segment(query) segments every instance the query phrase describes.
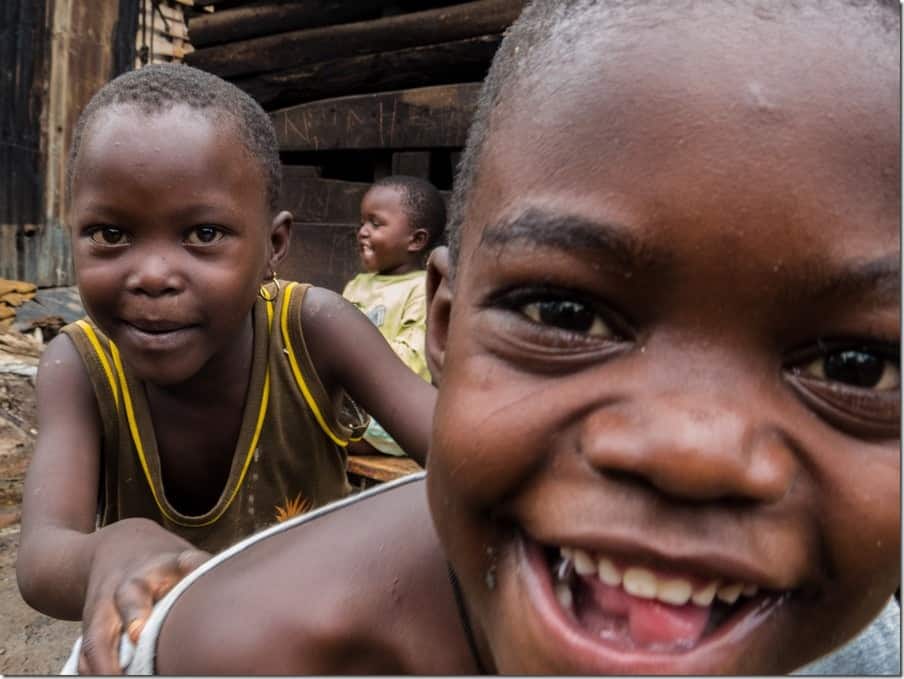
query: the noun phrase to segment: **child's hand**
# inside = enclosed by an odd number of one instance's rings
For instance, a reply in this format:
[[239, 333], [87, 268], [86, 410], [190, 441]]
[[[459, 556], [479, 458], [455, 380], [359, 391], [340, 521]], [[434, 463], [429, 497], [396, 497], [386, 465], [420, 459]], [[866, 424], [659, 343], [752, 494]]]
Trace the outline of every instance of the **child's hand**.
[[111, 570], [89, 583], [85, 604], [82, 627], [82, 642], [78, 668], [80, 675], [121, 674], [122, 670], [119, 661], [120, 636], [125, 630], [133, 644], [137, 641], [154, 605], [182, 578], [210, 558], [210, 554], [196, 549], [186, 549], [157, 555], [137, 565], [133, 562], [125, 567]]

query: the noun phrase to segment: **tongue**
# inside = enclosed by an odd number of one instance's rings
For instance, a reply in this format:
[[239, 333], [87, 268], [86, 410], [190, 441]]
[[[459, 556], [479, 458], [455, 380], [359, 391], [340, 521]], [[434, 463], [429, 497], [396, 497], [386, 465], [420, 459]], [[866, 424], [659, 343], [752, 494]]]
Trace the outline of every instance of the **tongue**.
[[620, 587], [607, 586], [595, 578], [580, 578], [591, 590], [593, 600], [601, 611], [610, 616], [617, 616], [626, 620], [628, 633], [635, 646], [651, 648], [655, 647], [675, 649], [694, 647], [703, 633], [709, 618], [711, 607], [699, 607], [692, 604], [681, 606], [675, 606], [648, 599], [639, 598], [628, 594]]
[[699, 640], [708, 620], [710, 611], [709, 607], [700, 607], [690, 604], [682, 606], [674, 606], [653, 600], [646, 600], [626, 595], [632, 600], [628, 612], [630, 634], [635, 643], [646, 646], [665, 645], [669, 647], [694, 647]]

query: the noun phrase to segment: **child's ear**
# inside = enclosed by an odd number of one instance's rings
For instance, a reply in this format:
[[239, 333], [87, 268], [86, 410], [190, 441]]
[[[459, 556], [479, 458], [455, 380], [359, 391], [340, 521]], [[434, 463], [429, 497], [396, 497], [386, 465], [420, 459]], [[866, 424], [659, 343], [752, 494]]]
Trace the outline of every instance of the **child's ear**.
[[278, 271], [278, 265], [286, 255], [288, 251], [291, 237], [292, 214], [287, 211], [281, 211], [274, 218], [270, 228], [270, 233], [269, 237], [271, 249], [269, 264], [270, 270], [274, 272]]
[[443, 367], [451, 310], [452, 295], [449, 278], [449, 256], [448, 247], [442, 246], [434, 249], [427, 262], [426, 290], [427, 304], [426, 353], [427, 364], [433, 378], [433, 384], [439, 386]]
[[408, 245], [407, 251], [413, 253], [422, 251], [427, 246], [429, 239], [429, 234], [426, 229], [417, 229], [411, 233]]

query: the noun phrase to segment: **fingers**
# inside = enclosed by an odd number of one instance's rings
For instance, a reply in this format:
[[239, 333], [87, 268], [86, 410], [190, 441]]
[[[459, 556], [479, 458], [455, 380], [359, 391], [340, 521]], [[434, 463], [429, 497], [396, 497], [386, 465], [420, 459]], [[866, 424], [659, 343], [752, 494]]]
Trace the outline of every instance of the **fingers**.
[[153, 607], [177, 582], [211, 556], [207, 553], [192, 548], [176, 554], [164, 555], [148, 563], [135, 572], [115, 590], [115, 604], [130, 640], [136, 644]]
[[100, 604], [95, 608], [92, 616], [83, 625], [81, 651], [79, 656], [78, 669], [80, 675], [121, 674], [118, 651], [120, 638], [122, 631], [121, 619], [112, 601]]

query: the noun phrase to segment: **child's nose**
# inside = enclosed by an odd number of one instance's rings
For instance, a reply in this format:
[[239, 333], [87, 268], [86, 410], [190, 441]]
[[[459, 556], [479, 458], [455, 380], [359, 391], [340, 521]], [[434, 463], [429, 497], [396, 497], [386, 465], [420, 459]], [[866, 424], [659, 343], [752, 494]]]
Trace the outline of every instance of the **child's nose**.
[[126, 280], [126, 287], [129, 292], [156, 297], [169, 294], [176, 294], [184, 288], [184, 279], [175, 268], [167, 254], [146, 254], [136, 257], [136, 262]]
[[675, 393], [659, 395], [648, 401], [624, 401], [601, 409], [587, 416], [581, 431], [582, 452], [586, 459], [600, 471], [640, 478], [666, 494], [689, 500], [707, 500], [731, 498], [769, 503], [779, 501], [792, 486], [798, 468], [792, 444], [778, 427], [756, 419], [756, 404], [715, 398], [706, 403]]

